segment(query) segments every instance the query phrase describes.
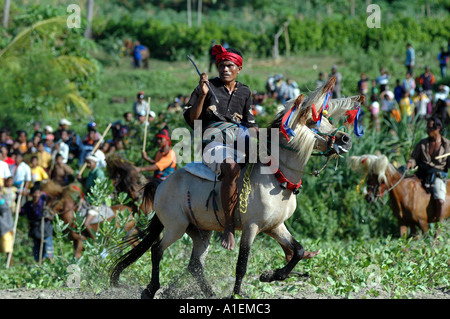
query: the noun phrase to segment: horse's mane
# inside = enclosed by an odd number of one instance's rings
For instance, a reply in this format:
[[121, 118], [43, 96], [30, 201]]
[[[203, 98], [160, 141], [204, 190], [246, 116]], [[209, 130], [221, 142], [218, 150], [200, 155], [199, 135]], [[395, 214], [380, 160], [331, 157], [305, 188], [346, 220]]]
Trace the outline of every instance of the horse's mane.
[[387, 183], [386, 171], [393, 174], [397, 172], [397, 169], [389, 162], [388, 158], [384, 155], [378, 155], [380, 156], [368, 154], [360, 156], [352, 156], [348, 158], [349, 165], [353, 170], [367, 174], [373, 174], [377, 176], [380, 183]]
[[53, 198], [58, 197], [63, 193], [64, 187], [50, 179], [49, 179], [42, 182], [42, 189], [48, 196], [53, 197]]
[[[305, 125], [297, 125], [294, 129], [295, 135], [287, 144], [290, 148], [297, 150], [296, 153], [298, 161], [300, 166], [305, 165], [309, 159], [310, 155], [313, 151], [315, 139], [315, 134]], [[280, 128], [281, 126], [283, 116], [286, 114], [286, 110], [282, 110], [282, 111], [278, 113], [274, 121], [271, 123], [270, 128]]]
[[146, 178], [136, 170], [134, 166], [127, 160], [122, 156], [113, 154], [113, 155], [107, 157], [106, 161], [107, 165], [106, 167], [107, 173], [110, 178], [115, 180], [115, 187], [118, 193], [123, 192], [128, 194], [131, 188], [135, 192], [139, 192], [146, 182]]

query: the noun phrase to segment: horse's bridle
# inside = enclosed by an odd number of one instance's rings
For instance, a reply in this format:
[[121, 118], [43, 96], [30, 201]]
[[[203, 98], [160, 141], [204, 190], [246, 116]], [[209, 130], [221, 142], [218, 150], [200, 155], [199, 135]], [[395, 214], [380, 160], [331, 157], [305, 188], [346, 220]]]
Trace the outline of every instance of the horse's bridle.
[[369, 194], [370, 193], [374, 198], [375, 199], [379, 197], [381, 200], [383, 197], [383, 195], [386, 189], [386, 184], [384, 183], [380, 183], [377, 177], [377, 182], [371, 185], [367, 183], [367, 181], [368, 177], [366, 178], [367, 190], [367, 194]]
[[345, 128], [346, 127], [342, 126], [338, 128], [332, 133], [322, 133], [319, 131], [315, 129], [311, 129], [315, 135], [316, 133], [321, 139], [323, 135], [324, 139], [325, 138], [329, 147], [326, 151], [316, 152], [311, 154], [314, 156], [326, 155], [334, 149], [335, 149], [336, 136], [339, 131], [341, 130], [345, 132]]

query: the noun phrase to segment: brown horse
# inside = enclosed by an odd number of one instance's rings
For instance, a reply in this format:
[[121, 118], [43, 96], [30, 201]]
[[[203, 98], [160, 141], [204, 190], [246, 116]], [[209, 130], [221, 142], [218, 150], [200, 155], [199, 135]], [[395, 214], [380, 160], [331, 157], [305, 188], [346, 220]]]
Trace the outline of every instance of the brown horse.
[[[83, 240], [91, 236], [86, 229], [80, 234], [72, 229], [75, 229], [74, 218], [74, 213], [78, 211], [82, 202], [84, 199], [84, 195], [81, 189], [75, 184], [70, 184], [64, 187], [50, 180], [43, 184], [43, 191], [48, 195], [47, 206], [53, 214], [58, 214], [61, 219], [70, 226], [67, 229], [68, 237], [73, 243], [75, 258], [80, 259], [83, 249]], [[122, 211], [127, 209], [131, 211], [130, 207], [123, 205], [116, 205], [111, 207], [113, 215], [106, 219], [111, 220], [116, 216], [118, 211]], [[133, 229], [135, 225], [135, 221], [130, 215], [131, 219], [127, 223], [124, 230], [129, 231]], [[89, 224], [91, 231], [97, 232], [100, 222]]]
[[[416, 226], [418, 226], [424, 234], [428, 233], [429, 223], [439, 222], [439, 218], [435, 209], [435, 204], [430, 194], [426, 192], [421, 183], [421, 181], [416, 175], [406, 176], [390, 163], [385, 155], [378, 156], [374, 155], [364, 155], [360, 156], [350, 156], [349, 161], [351, 167], [367, 175], [366, 179], [367, 185], [366, 201], [370, 203], [376, 201], [378, 197], [382, 198], [383, 192], [387, 190], [389, 193], [391, 207], [396, 218], [397, 218], [401, 237], [406, 237], [408, 232], [408, 227], [411, 227], [411, 234], [416, 234]], [[445, 218], [450, 217], [450, 185], [447, 180], [447, 195], [445, 205]]]
[[106, 158], [106, 171], [108, 176], [112, 181], [116, 193], [118, 194], [122, 192], [127, 194], [128, 198], [132, 200], [130, 204], [133, 212], [141, 212], [141, 199], [144, 187], [148, 181], [145, 176], [136, 170], [135, 166], [122, 156], [113, 154]]

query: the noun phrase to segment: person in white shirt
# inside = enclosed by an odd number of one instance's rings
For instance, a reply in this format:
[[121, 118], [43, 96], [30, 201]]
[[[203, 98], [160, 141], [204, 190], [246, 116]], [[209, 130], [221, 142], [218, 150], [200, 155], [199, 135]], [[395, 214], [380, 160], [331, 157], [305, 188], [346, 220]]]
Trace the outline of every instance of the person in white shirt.
[[138, 118], [139, 114], [143, 111], [143, 112], [147, 113], [149, 109], [149, 105], [148, 105], [147, 101], [144, 100], [145, 97], [144, 92], [143, 93], [142, 91], [137, 94], [137, 101], [134, 102], [133, 107], [133, 111], [135, 118]]
[[440, 85], [439, 87], [439, 91], [435, 93], [434, 100], [436, 102], [439, 100], [447, 101], [445, 100], [448, 98], [450, 90], [449, 86], [445, 85]]
[[69, 146], [61, 139], [55, 143], [52, 152], [52, 160], [54, 164], [56, 161], [56, 156], [57, 154], [61, 154], [63, 161], [64, 164], [68, 164], [67, 163], [69, 156]]
[[419, 95], [414, 100], [417, 110], [417, 116], [421, 119], [425, 119], [428, 113], [428, 105], [430, 101], [430, 100], [423, 90], [420, 87], [419, 91]]
[[0, 152], [0, 186], [2, 186], [4, 181], [5, 180], [12, 175], [10, 171], [9, 166], [4, 160], [3, 162], [3, 154], [4, 153]]
[[23, 188], [25, 191], [28, 187], [32, 179], [31, 176], [31, 170], [30, 166], [23, 161], [23, 154], [17, 152], [16, 157], [16, 165], [13, 174], [14, 182], [14, 186], [18, 187], [19, 189], [23, 182], [24, 183], [25, 183]]

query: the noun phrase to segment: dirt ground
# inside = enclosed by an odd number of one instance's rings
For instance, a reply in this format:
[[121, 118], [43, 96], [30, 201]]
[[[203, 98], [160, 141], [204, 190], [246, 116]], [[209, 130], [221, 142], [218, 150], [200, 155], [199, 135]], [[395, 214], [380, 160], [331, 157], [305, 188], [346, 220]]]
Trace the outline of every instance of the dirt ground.
[[[0, 299], [92, 299], [140, 299], [141, 293], [145, 287], [133, 286], [122, 286], [117, 288], [106, 288], [96, 292], [83, 289], [70, 289], [68, 288], [55, 290], [41, 289], [10, 289], [0, 290]], [[271, 286], [274, 290], [269, 294], [262, 294], [257, 298], [269, 299], [346, 299], [343, 297], [317, 293], [311, 286], [300, 283], [298, 289], [293, 293], [283, 291], [283, 285]], [[156, 294], [155, 299], [172, 299], [203, 299], [205, 298], [195, 284], [188, 285], [180, 288], [170, 282], [168, 286], [163, 286]], [[430, 292], [417, 293], [409, 298], [412, 299], [432, 299], [437, 300], [450, 299], [450, 291], [442, 289], [437, 289]], [[353, 299], [391, 299], [391, 297], [385, 293], [381, 292], [377, 297], [369, 294], [364, 290], [350, 296]], [[229, 291], [223, 292], [223, 295], [218, 295], [217, 298], [221, 299], [231, 295], [231, 285]], [[245, 298], [245, 288], [241, 297]]]

